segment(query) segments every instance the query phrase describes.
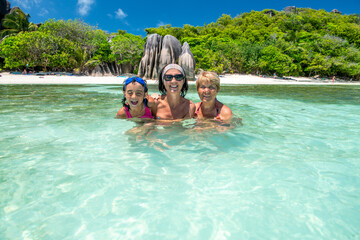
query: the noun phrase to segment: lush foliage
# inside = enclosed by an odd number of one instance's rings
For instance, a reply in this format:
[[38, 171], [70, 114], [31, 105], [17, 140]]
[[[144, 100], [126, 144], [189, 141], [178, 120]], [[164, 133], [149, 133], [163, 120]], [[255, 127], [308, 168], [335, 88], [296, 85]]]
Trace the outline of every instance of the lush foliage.
[[148, 34], [156, 33], [162, 35], [170, 34], [176, 37], [182, 42], [188, 42], [194, 55], [198, 68], [215, 71], [219, 73], [228, 72], [235, 72], [271, 75], [275, 73], [279, 75], [310, 76], [318, 75], [326, 77], [334, 76], [360, 80], [360, 15], [344, 15], [327, 12], [323, 10], [303, 9], [298, 9], [298, 13], [288, 13], [283, 11], [265, 10], [258, 12], [254, 11], [232, 18], [228, 15], [221, 16], [216, 22], [196, 27], [185, 25], [181, 28], [166, 25], [156, 28], [146, 28]]
[[0, 31], [0, 37], [6, 37], [4, 36], [30, 31], [34, 31], [37, 29], [37, 25], [34, 24], [29, 22], [30, 15], [23, 12], [19, 9], [16, 9], [9, 14], [5, 15], [4, 19], [2, 21], [2, 25], [4, 29]]
[[110, 35], [104, 32], [77, 20], [60, 21], [49, 20], [36, 31], [32, 32], [20, 32], [16, 35], [10, 35], [5, 38], [0, 45], [1, 56], [4, 60], [4, 68], [11, 69], [21, 70], [26, 68], [30, 70], [57, 71], [71, 71], [75, 70], [82, 72], [87, 69], [91, 69], [104, 63], [115, 62], [118, 64], [127, 63], [132, 65], [136, 70], [140, 60], [144, 43], [141, 37], [121, 32], [113, 37], [111, 42], [108, 40]]
[[[327, 12], [323, 10], [303, 9], [291, 13], [266, 9], [260, 12], [253, 11], [249, 13], [244, 13], [233, 18], [228, 15], [221, 16], [216, 22], [195, 27], [190, 25], [185, 25], [181, 27], [173, 27], [169, 25], [145, 29], [148, 34], [156, 33], [164, 36], [169, 34], [179, 39], [182, 43], [188, 42], [195, 59], [198, 69], [211, 70], [220, 73], [250, 73], [254, 74], [308, 76], [319, 75], [323, 77], [330, 77], [334, 76], [360, 80], [360, 14], [344, 15]], [[111, 35], [79, 21], [49, 20], [36, 30], [28, 20], [30, 16], [19, 11], [6, 15], [2, 25], [8, 27], [1, 33], [8, 36], [0, 42], [0, 68], [21, 70], [27, 67], [36, 70], [69, 71], [77, 70], [81, 72], [106, 63], [131, 65], [135, 73], [142, 56], [145, 39], [140, 36], [129, 34], [121, 30]]]
[[137, 71], [143, 52], [143, 47], [145, 43], [144, 39], [140, 36], [137, 36], [120, 31], [119, 30], [119, 34], [112, 38], [110, 45], [111, 47], [111, 58], [117, 62], [115, 63], [122, 64], [129, 64], [133, 66]]

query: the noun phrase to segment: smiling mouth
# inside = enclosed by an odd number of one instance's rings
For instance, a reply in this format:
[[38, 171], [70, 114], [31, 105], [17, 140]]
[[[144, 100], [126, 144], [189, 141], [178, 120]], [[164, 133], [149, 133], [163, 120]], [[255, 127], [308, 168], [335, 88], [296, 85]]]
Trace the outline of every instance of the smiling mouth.
[[130, 101], [131, 105], [135, 105], [134, 106], [138, 104], [138, 101]]
[[170, 85], [170, 90], [173, 91], [177, 91], [178, 89], [178, 85]]

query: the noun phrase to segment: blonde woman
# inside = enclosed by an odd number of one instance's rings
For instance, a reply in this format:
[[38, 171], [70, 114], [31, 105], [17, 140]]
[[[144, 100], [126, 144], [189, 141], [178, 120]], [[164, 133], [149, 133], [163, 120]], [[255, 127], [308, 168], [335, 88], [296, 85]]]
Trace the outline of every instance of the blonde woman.
[[198, 119], [213, 119], [217, 120], [226, 121], [230, 120], [233, 116], [231, 109], [219, 101], [215, 98], [220, 90], [220, 80], [217, 74], [213, 72], [203, 71], [205, 72], [200, 73], [197, 79], [196, 84], [197, 91], [201, 102], [196, 103], [196, 109], [195, 114]]

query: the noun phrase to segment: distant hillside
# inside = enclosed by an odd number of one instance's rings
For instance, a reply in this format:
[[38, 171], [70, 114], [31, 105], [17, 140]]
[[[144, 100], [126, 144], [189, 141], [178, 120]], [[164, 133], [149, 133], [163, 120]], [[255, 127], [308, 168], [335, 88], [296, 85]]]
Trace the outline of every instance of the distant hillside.
[[[195, 27], [190, 25], [185, 25], [181, 27], [174, 27], [170, 25], [145, 29], [148, 34], [156, 33], [163, 36], [169, 34], [179, 39], [181, 43], [188, 42], [196, 61], [196, 68], [224, 73], [250, 73], [254, 74], [286, 76], [313, 76], [330, 77], [334, 76], [345, 79], [360, 80], [360, 14], [344, 15], [335, 9], [331, 12], [306, 8], [287, 7], [282, 12], [269, 9], [242, 14], [233, 18], [224, 14], [216, 22]], [[145, 39], [121, 30], [114, 34], [110, 34], [77, 20], [48, 20], [38, 28], [29, 28], [34, 25], [28, 22], [29, 15], [13, 15], [18, 19], [28, 24], [28, 29], [13, 29], [13, 34], [8, 34], [0, 44], [0, 69], [15, 70], [21, 71], [25, 68], [34, 71], [73, 71], [85, 74], [111, 74], [115, 75], [130, 72], [137, 73], [138, 65], [142, 56]]]
[[185, 25], [181, 28], [168, 25], [155, 28], [146, 29], [148, 34], [156, 33], [162, 35], [170, 34], [176, 37], [182, 42], [188, 42], [195, 57], [198, 68], [223, 72], [233, 72], [267, 74], [311, 76], [317, 75], [326, 76], [333, 76], [356, 79], [360, 80], [360, 15], [342, 15], [337, 9], [330, 12], [305, 8], [288, 7], [281, 11], [266, 9], [260, 12], [256, 11], [245, 13], [233, 18], [228, 15], [222, 15], [216, 22], [197, 27]]

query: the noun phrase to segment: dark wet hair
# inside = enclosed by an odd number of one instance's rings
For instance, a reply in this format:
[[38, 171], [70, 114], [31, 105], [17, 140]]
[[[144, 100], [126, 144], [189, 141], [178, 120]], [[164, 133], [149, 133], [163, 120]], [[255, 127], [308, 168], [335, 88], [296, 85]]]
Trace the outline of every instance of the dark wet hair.
[[[145, 94], [148, 90], [146, 81], [139, 77], [133, 77], [129, 78], [124, 81], [123, 90], [124, 92], [128, 84], [137, 82], [143, 86], [144, 88], [144, 92]], [[130, 109], [130, 105], [128, 104], [126, 104], [126, 100], [125, 93], [122, 101], [123, 106], [128, 108], [129, 109]], [[146, 107], [147, 105], [147, 100], [148, 99], [144, 98], [144, 103]]]
[[[160, 71], [159, 75], [158, 86], [159, 92], [163, 95], [165, 95], [167, 92], [165, 86], [163, 82], [163, 72], [166, 67], [166, 66]], [[180, 95], [184, 98], [188, 90], [188, 85], [186, 77], [186, 75], [184, 75], [184, 83], [182, 87]], [[171, 69], [173, 69], [172, 67]], [[174, 69], [176, 69], [175, 67]]]

